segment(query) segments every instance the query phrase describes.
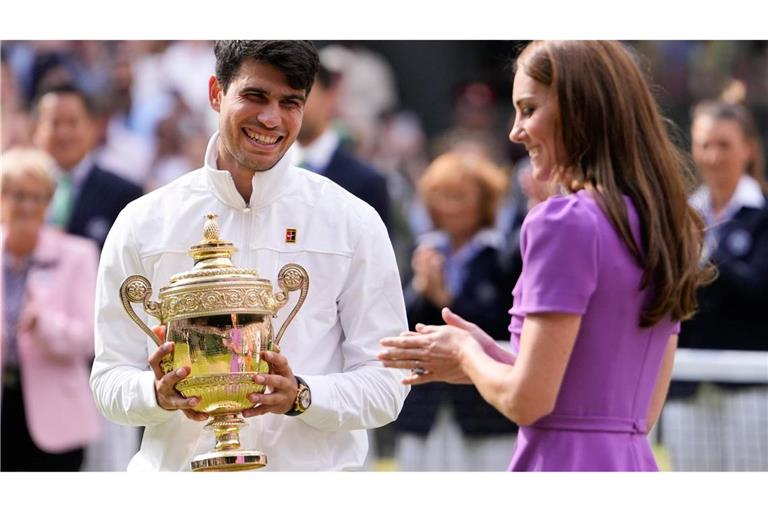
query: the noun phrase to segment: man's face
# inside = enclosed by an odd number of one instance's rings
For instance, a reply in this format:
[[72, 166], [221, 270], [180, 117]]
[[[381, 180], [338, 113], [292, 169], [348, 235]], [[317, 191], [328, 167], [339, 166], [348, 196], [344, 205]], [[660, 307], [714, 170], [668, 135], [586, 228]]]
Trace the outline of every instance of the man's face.
[[233, 171], [265, 171], [272, 168], [284, 155], [296, 138], [300, 128], [306, 99], [304, 89], [293, 89], [288, 85], [285, 75], [278, 69], [268, 64], [251, 60], [243, 61], [238, 73], [230, 84], [226, 94], [213, 76], [209, 83], [209, 100], [213, 109], [219, 112], [220, 143], [218, 157], [218, 167]]
[[42, 97], [38, 105], [38, 113], [34, 136], [35, 143], [53, 157], [60, 167], [69, 170], [82, 160], [93, 147], [96, 139], [96, 126], [83, 101], [78, 95], [65, 93], [49, 93]]

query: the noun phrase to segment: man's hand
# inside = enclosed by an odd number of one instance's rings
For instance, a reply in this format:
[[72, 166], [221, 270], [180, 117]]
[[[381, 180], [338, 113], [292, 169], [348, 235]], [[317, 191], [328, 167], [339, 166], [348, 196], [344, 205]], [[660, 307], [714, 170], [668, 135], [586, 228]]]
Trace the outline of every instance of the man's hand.
[[255, 383], [267, 385], [270, 392], [266, 393], [253, 393], [248, 396], [249, 400], [255, 404], [254, 408], [243, 411], [243, 416], [247, 418], [268, 413], [283, 414], [293, 409], [298, 392], [298, 383], [284, 355], [270, 351], [263, 351], [261, 355], [270, 365], [272, 373], [257, 375], [254, 379]]
[[[180, 368], [174, 371], [164, 374], [160, 366], [161, 360], [166, 356], [172, 354], [174, 347], [174, 343], [164, 343], [148, 358], [155, 377], [155, 392], [158, 405], [162, 408], [169, 411], [180, 410], [190, 419], [200, 421], [208, 420], [209, 414], [192, 411], [192, 408], [200, 403], [200, 397], [184, 398], [175, 388], [176, 384], [190, 373], [191, 369], [187, 367]], [[152, 330], [162, 342], [165, 338], [165, 326], [156, 326]]]

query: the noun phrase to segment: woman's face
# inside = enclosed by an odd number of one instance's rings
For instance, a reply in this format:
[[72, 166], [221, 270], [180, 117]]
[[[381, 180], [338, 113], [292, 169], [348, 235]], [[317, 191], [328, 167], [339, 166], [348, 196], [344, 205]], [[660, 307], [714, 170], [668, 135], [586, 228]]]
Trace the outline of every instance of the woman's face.
[[7, 182], [2, 192], [2, 220], [9, 230], [9, 234], [13, 232], [27, 232], [36, 234], [45, 220], [46, 210], [51, 198], [52, 193], [47, 182], [40, 178], [27, 174], [22, 174]]
[[470, 238], [480, 229], [481, 217], [480, 207], [481, 203], [481, 192], [479, 184], [473, 179], [466, 179], [459, 183], [446, 183], [436, 188], [433, 192], [433, 196], [431, 201], [435, 224], [453, 239], [463, 239]]
[[513, 89], [513, 102], [515, 110], [515, 121], [509, 137], [512, 142], [524, 144], [531, 162], [533, 177], [540, 181], [548, 181], [559, 162], [557, 156], [564, 153], [564, 145], [556, 133], [557, 110], [556, 99], [550, 87], [534, 80], [521, 69], [515, 74]]
[[752, 154], [752, 147], [737, 120], [719, 119], [706, 115], [701, 115], [695, 119], [692, 125], [692, 155], [702, 177], [704, 184], [710, 188], [732, 190], [736, 185], [746, 169]]

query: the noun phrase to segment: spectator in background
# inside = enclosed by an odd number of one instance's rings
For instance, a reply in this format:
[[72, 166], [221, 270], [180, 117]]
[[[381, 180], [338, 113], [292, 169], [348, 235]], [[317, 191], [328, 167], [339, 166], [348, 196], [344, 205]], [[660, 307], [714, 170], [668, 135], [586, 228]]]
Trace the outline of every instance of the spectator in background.
[[[704, 183], [692, 196], [690, 202], [701, 213], [707, 225], [704, 258], [718, 268], [718, 277], [709, 285], [699, 290], [699, 313], [681, 326], [680, 346], [689, 348], [768, 351], [768, 204], [766, 200], [765, 162], [762, 144], [752, 116], [741, 104], [718, 101], [705, 101], [694, 107], [691, 133], [693, 157]], [[669, 449], [674, 470], [751, 471], [768, 471], [768, 384], [709, 384], [673, 382], [670, 392], [671, 399], [664, 412], [661, 424], [662, 441]]]
[[[441, 322], [441, 308], [448, 306], [465, 318], [479, 325], [495, 339], [508, 339], [507, 313], [512, 303], [511, 291], [518, 276], [506, 273], [506, 264], [500, 260], [501, 237], [493, 228], [499, 203], [507, 188], [506, 175], [490, 161], [478, 155], [455, 152], [441, 155], [428, 167], [419, 185], [421, 197], [437, 230], [423, 235], [413, 255], [412, 264], [413, 279], [406, 290], [406, 305], [410, 329], [415, 330], [416, 323], [433, 324]], [[504, 470], [513, 451], [516, 427], [484, 400], [473, 385], [454, 386], [444, 383], [432, 383], [413, 388], [395, 425], [399, 434], [396, 446], [397, 465], [399, 470], [447, 471]]]
[[57, 185], [50, 212], [50, 222], [69, 233], [87, 237], [93, 240], [101, 247], [112, 224], [126, 204], [142, 195], [142, 188], [100, 167], [95, 163], [91, 153], [96, 143], [97, 129], [94, 107], [88, 96], [75, 86], [65, 84], [44, 91], [36, 101], [34, 112], [34, 142], [55, 159]]
[[100, 433], [100, 421], [88, 384], [88, 358], [93, 355], [93, 313], [98, 251], [93, 242], [45, 226], [45, 213], [56, 186], [53, 176], [53, 161], [41, 151], [29, 148], [15, 148], [2, 154], [2, 253], [3, 271], [1, 277], [3, 319], [1, 363], [2, 379], [1, 466], [3, 471], [77, 471], [83, 462], [85, 445], [97, 439]]
[[[515, 170], [508, 162], [517, 161], [522, 145], [510, 143], [499, 134], [505, 133], [497, 127], [499, 108], [497, 97], [492, 87], [487, 83], [479, 81], [470, 81], [457, 88], [452, 107], [453, 125], [446, 130], [433, 137], [431, 141], [431, 147], [433, 155], [439, 155], [449, 151], [457, 151], [474, 154], [498, 163], [508, 176], [511, 184], [507, 197], [502, 199], [497, 216], [496, 226], [503, 238], [503, 247], [499, 249], [508, 255], [516, 252], [518, 247], [519, 229], [526, 212], [525, 201], [519, 188], [515, 186]], [[504, 257], [505, 261], [512, 262], [514, 258]]]
[[296, 152], [295, 163], [300, 166], [309, 169], [330, 179], [369, 204], [377, 211], [388, 228], [390, 201], [386, 180], [383, 175], [354, 156], [343, 147], [339, 136], [332, 126], [338, 98], [339, 77], [321, 64], [313, 89], [307, 100], [300, 131], [297, 139], [300, 151]]

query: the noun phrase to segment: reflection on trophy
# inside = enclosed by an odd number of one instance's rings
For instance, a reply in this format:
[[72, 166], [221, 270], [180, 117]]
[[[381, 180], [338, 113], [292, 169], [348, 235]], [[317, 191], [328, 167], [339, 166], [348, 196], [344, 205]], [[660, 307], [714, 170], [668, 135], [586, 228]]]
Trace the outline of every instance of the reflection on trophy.
[[[161, 288], [157, 302], [151, 300], [152, 288], [146, 277], [135, 275], [126, 278], [120, 287], [120, 296], [127, 313], [159, 346], [161, 342], [148, 326], [135, 314], [130, 302], [142, 303], [145, 311], [166, 326], [166, 340], [174, 343], [173, 358], [164, 360], [160, 365], [165, 373], [188, 365], [192, 372], [177, 384], [176, 389], [185, 397], [199, 396], [201, 400], [195, 411], [210, 414], [211, 420], [205, 427], [214, 431], [216, 442], [214, 450], [194, 458], [191, 464], [193, 471], [229, 471], [261, 468], [267, 464], [267, 456], [258, 450], [240, 449], [239, 432], [244, 422], [240, 412], [253, 406], [246, 395], [264, 392], [264, 386], [253, 381], [256, 375], [270, 372], [269, 364], [260, 358], [263, 350], [279, 351], [279, 342], [285, 330], [301, 307], [308, 293], [309, 277], [304, 267], [289, 263], [279, 271], [277, 281], [280, 291], [274, 293], [270, 280], [259, 277], [256, 270], [234, 267], [230, 258], [236, 250], [233, 244], [219, 239], [219, 229], [215, 214], [208, 213], [204, 228], [204, 239], [188, 251], [194, 262], [193, 270], [172, 276], [168, 286]], [[289, 292], [300, 290], [298, 301], [277, 334], [273, 336], [271, 318], [288, 302]]]

